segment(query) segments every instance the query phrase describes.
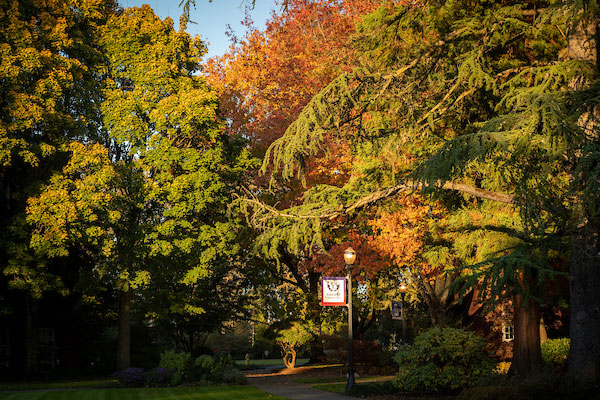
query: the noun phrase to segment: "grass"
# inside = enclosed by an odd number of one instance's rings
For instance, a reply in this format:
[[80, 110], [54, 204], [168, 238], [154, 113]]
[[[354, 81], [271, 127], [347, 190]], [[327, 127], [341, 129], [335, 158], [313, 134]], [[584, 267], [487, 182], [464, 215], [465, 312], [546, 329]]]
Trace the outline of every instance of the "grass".
[[[253, 359], [249, 361], [249, 365], [254, 366], [268, 366], [283, 365], [283, 359]], [[307, 358], [300, 358], [296, 360], [296, 365], [307, 363], [309, 359]], [[245, 360], [236, 360], [236, 365], [245, 366]]]
[[[361, 382], [357, 380], [357, 382], [351, 389], [350, 395], [354, 397], [368, 397], [374, 395], [381, 395], [396, 394], [398, 389], [393, 386], [390, 380], [380, 381], [363, 381]], [[314, 388], [335, 393], [342, 394], [345, 392], [346, 383], [328, 383], [326, 384], [313, 385]]]
[[344, 393], [345, 389], [346, 383], [327, 383], [323, 384], [320, 384], [312, 386], [317, 389], [335, 393], [342, 394]]
[[116, 379], [97, 379], [95, 380], [78, 380], [56, 381], [23, 382], [13, 383], [0, 383], [0, 391], [32, 390], [51, 389], [66, 389], [89, 388], [100, 388], [117, 383]]
[[0, 392], [0, 400], [139, 400], [226, 400], [230, 399], [243, 400], [261, 400], [265, 399], [276, 400], [286, 400], [285, 398], [269, 394], [252, 386], [214, 386], [210, 387], [153, 388], [127, 389], [99, 389], [66, 391], [62, 390], [27, 392]]
[[[345, 377], [311, 377], [309, 378], [300, 378], [292, 380], [297, 383], [306, 384], [320, 384], [343, 383], [347, 382]], [[373, 377], [356, 378], [356, 382], [364, 383], [369, 382], [380, 382], [393, 380], [394, 376], [375, 376]]]

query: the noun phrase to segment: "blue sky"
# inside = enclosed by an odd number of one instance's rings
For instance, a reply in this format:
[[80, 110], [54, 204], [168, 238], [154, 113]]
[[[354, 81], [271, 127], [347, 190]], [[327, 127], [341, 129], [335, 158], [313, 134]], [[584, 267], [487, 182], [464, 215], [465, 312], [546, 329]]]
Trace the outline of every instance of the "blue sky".
[[[242, 37], [246, 30], [240, 23], [244, 18], [245, 14], [244, 9], [252, 4], [250, 0], [214, 0], [210, 2], [206, 0], [196, 0], [196, 7], [191, 10], [190, 17], [196, 24], [188, 24], [188, 32], [193, 35], [200, 35], [208, 44], [208, 53], [206, 58], [224, 54], [230, 44], [225, 33], [229, 23], [237, 37]], [[123, 7], [136, 7], [147, 3], [161, 18], [172, 17], [175, 27], [177, 30], [179, 18], [183, 10], [179, 6], [180, 0], [118, 0]], [[254, 9], [249, 12], [256, 27], [262, 29], [272, 10], [276, 7], [275, 0], [256, 0]]]

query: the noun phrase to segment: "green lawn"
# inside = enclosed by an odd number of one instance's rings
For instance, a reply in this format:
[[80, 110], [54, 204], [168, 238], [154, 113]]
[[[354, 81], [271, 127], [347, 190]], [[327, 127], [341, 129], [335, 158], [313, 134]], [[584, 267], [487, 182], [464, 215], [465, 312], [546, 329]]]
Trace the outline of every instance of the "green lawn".
[[[347, 377], [312, 377], [308, 378], [300, 378], [292, 380], [297, 383], [306, 384], [322, 384], [339, 383], [343, 383], [347, 382]], [[372, 377], [357, 378], [356, 382], [362, 383], [371, 382], [380, 382], [393, 380], [395, 376], [374, 376]]]
[[342, 394], [344, 393], [345, 389], [346, 383], [324, 383], [326, 384], [321, 384], [313, 385], [313, 387], [317, 389], [335, 393]]
[[228, 400], [232, 399], [239, 400], [260, 400], [264, 399], [277, 400], [286, 400], [285, 398], [269, 394], [251, 386], [215, 386], [211, 387], [151, 388], [129, 389], [98, 389], [65, 391], [61, 390], [28, 392], [0, 392], [0, 400], [139, 400]]
[[[249, 365], [256, 366], [266, 366], [283, 365], [283, 359], [255, 359], [257, 360], [251, 359], [253, 360], [249, 360]], [[304, 364], [308, 362], [309, 358], [300, 358], [296, 360], [296, 365]], [[243, 366], [245, 365], [245, 360], [236, 360], [236, 365]]]
[[[397, 389], [392, 385], [391, 380], [380, 380], [376, 381], [370, 380], [362, 380], [364, 381], [357, 380], [356, 384], [353, 387], [352, 396], [359, 397], [368, 397], [374, 395], [384, 395], [397, 393]], [[345, 392], [346, 382], [342, 383], [329, 383], [312, 385], [312, 387], [318, 389], [335, 393], [342, 394]]]
[[91, 380], [86, 380], [53, 381], [26, 382], [10, 383], [0, 383], [0, 391], [29, 390], [54, 389], [66, 389], [89, 388], [102, 388], [109, 385], [113, 385], [118, 382], [114, 379], [101, 379]]

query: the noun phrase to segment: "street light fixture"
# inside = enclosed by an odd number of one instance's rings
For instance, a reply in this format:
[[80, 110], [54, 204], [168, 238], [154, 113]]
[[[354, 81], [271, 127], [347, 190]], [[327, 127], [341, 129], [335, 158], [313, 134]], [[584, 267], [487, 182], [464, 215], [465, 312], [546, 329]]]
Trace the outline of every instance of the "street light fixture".
[[402, 333], [402, 341], [404, 345], [406, 342], [406, 330], [407, 328], [405, 312], [405, 304], [404, 306], [405, 295], [407, 291], [408, 287], [405, 281], [404, 280], [400, 282], [399, 290], [401, 294], [401, 311]]
[[353, 363], [353, 338], [352, 315], [352, 266], [356, 259], [356, 252], [350, 247], [344, 251], [344, 259], [347, 270], [348, 302], [347, 300], [348, 314], [348, 375], [347, 384], [345, 390], [345, 394], [349, 395], [351, 388], [355, 383]]

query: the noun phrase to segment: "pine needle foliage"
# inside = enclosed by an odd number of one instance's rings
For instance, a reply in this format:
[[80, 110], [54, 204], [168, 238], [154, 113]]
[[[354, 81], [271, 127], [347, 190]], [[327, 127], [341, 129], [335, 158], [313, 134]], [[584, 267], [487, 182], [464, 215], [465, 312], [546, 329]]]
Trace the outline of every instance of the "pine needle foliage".
[[[585, 217], [598, 216], [597, 189], [597, 148], [593, 133], [582, 130], [581, 119], [590, 113], [597, 101], [596, 71], [591, 61], [568, 56], [570, 44], [566, 34], [574, 25], [595, 13], [595, 4], [541, 2], [534, 5], [516, 1], [491, 2], [458, 0], [383, 6], [366, 17], [358, 27], [355, 45], [363, 56], [361, 68], [338, 77], [308, 104], [299, 117], [269, 149], [263, 165], [263, 172], [272, 164], [274, 176], [302, 179], [308, 160], [328, 151], [329, 138], [348, 142], [354, 159], [351, 179], [341, 188], [322, 186], [306, 191], [301, 205], [282, 212], [270, 221], [267, 236], [274, 237], [282, 226], [288, 232], [302, 232], [305, 238], [295, 236], [292, 248], [297, 251], [310, 243], [318, 243], [323, 226], [314, 222], [312, 232], [302, 218], [320, 213], [321, 218], [327, 218], [335, 208], [348, 209], [359, 197], [412, 180], [431, 191], [448, 181], [461, 182], [489, 191], [512, 194], [514, 206], [511, 217], [519, 222], [513, 230], [496, 221], [493, 225], [505, 232], [504, 248], [474, 258], [464, 253], [462, 265], [475, 264], [475, 271], [489, 271], [489, 276], [473, 274], [470, 283], [483, 282], [495, 288], [496, 294], [516, 282], [521, 272], [548, 279], [551, 270], [545, 260], [550, 245], [560, 248], [564, 243], [564, 236], [573, 225], [573, 197], [581, 197], [585, 203]], [[483, 204], [467, 196], [453, 205], [476, 211]], [[499, 209], [485, 206], [482, 211], [494, 214]], [[295, 230], [293, 224], [302, 224], [307, 230]], [[296, 216], [284, 222], [285, 213]], [[583, 79], [588, 85], [573, 85]]]

